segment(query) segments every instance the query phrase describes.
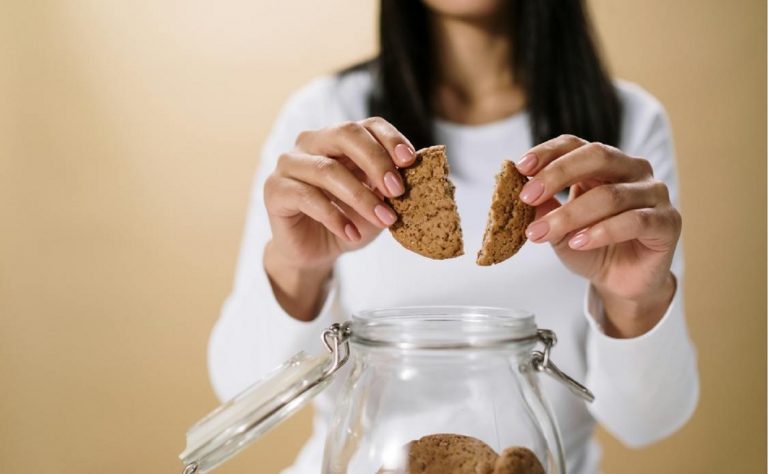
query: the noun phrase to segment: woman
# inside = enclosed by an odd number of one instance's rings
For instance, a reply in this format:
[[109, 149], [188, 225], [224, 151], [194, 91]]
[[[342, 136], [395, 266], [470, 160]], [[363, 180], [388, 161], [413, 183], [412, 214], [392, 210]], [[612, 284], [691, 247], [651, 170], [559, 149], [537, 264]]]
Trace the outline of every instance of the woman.
[[[526, 308], [536, 314], [539, 326], [554, 329], [558, 335], [557, 358], [563, 369], [592, 388], [597, 401], [588, 407], [555, 383], [544, 380], [563, 433], [569, 473], [597, 472], [600, 454], [591, 434], [597, 421], [628, 446], [641, 446], [667, 436], [685, 423], [698, 403], [698, 380], [695, 352], [685, 327], [681, 296], [682, 258], [677, 251], [682, 218], [675, 208], [677, 189], [670, 131], [662, 105], [636, 85], [611, 82], [599, 60], [582, 2], [578, 0], [490, 0], [467, 2], [455, 0], [381, 0], [381, 53], [372, 61], [342, 73], [314, 81], [292, 97], [282, 111], [265, 146], [242, 247], [234, 291], [226, 303], [209, 345], [211, 378], [219, 398], [228, 399], [298, 350], [318, 350], [321, 329], [359, 309], [427, 304], [460, 304]], [[401, 195], [404, 187], [395, 168], [412, 164], [415, 147], [446, 143], [468, 255], [448, 261], [431, 261], [402, 249], [385, 230], [397, 217], [381, 197]], [[520, 197], [537, 208], [536, 220], [526, 229], [529, 242], [511, 261], [489, 268], [475, 266], [472, 253], [479, 248], [494, 178], [502, 159], [517, 157], [517, 169], [530, 178]], [[318, 472], [334, 394], [330, 389], [315, 399], [314, 433], [289, 473]]]

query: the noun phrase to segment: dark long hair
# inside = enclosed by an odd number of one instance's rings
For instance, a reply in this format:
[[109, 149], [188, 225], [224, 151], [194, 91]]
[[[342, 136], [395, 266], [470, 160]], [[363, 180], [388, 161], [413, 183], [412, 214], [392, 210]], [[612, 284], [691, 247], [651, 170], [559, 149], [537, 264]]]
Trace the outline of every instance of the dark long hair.
[[[531, 127], [532, 143], [539, 143], [564, 133], [574, 134], [588, 140], [618, 145], [621, 121], [621, 107], [615, 87], [601, 62], [587, 12], [582, 0], [507, 0], [511, 17], [509, 33], [512, 45], [511, 65], [514, 76], [524, 90]], [[381, 0], [379, 29], [380, 51], [376, 58], [347, 70], [369, 69], [373, 76], [373, 87], [368, 102], [369, 114], [383, 117], [392, 123], [411, 140], [416, 148], [433, 144], [431, 95], [432, 51], [427, 8], [421, 0]]]

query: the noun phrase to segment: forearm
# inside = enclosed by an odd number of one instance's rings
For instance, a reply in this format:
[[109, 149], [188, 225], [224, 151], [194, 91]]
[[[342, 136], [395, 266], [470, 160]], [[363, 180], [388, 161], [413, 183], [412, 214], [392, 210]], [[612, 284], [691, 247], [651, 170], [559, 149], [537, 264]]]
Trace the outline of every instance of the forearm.
[[287, 314], [300, 321], [310, 321], [316, 317], [324, 299], [325, 285], [332, 273], [332, 265], [327, 265], [315, 268], [301, 268], [294, 265], [287, 259], [275, 252], [271, 241], [266, 244], [263, 257], [264, 269], [269, 279], [275, 297]]
[[610, 432], [628, 446], [639, 447], [660, 439], [676, 431], [689, 419], [695, 408], [699, 392], [695, 350], [686, 329], [681, 289], [679, 285], [671, 303], [664, 314], [653, 328], [638, 337], [619, 339], [605, 334], [602, 303], [593, 287], [586, 301], [585, 309], [590, 326], [587, 348], [588, 368], [586, 384], [596, 396], [596, 401], [588, 407], [596, 419]]

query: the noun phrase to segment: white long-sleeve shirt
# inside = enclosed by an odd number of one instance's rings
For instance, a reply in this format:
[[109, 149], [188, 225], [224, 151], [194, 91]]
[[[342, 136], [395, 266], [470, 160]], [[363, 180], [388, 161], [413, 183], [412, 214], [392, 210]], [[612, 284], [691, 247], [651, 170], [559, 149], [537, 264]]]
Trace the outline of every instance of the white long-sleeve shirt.
[[[600, 450], [592, 435], [596, 421], [627, 445], [638, 447], [667, 436], [683, 425], [695, 409], [699, 387], [695, 350], [686, 330], [682, 298], [683, 264], [679, 248], [671, 268], [678, 281], [676, 294], [661, 321], [647, 333], [634, 339], [613, 339], [601, 330], [602, 309], [598, 296], [591, 291], [588, 282], [565, 269], [549, 245], [528, 243], [509, 261], [490, 267], [476, 266], [474, 259], [480, 245], [495, 178], [502, 159], [517, 159], [532, 146], [528, 116], [523, 112], [490, 124], [470, 126], [438, 120], [434, 123], [437, 143], [446, 144], [465, 241], [465, 256], [436, 262], [405, 250], [385, 230], [369, 246], [338, 258], [321, 312], [312, 322], [301, 322], [288, 315], [277, 302], [263, 267], [262, 256], [265, 244], [272, 237], [263, 199], [263, 185], [281, 153], [291, 150], [300, 131], [367, 117], [366, 98], [372, 83], [367, 72], [357, 72], [343, 77], [331, 76], [315, 80], [292, 96], [281, 112], [266, 143], [255, 181], [233, 290], [212, 333], [209, 349], [209, 367], [212, 384], [220, 400], [229, 399], [298, 351], [322, 352], [319, 335], [331, 323], [347, 320], [355, 310], [416, 305], [475, 305], [520, 308], [534, 313], [539, 327], [555, 330], [559, 341], [552, 356], [561, 369], [590, 388], [597, 398], [593, 404], [586, 404], [548, 377], [541, 376], [543, 388], [553, 406], [562, 434], [569, 473], [593, 473], [599, 470]], [[645, 157], [652, 163], [656, 177], [667, 183], [673, 203], [679, 203], [673, 146], [667, 118], [660, 103], [636, 85], [620, 82], [616, 84], [624, 110], [620, 148], [629, 155]], [[320, 472], [324, 441], [338, 383], [316, 397], [313, 434], [287, 473], [311, 474]]]

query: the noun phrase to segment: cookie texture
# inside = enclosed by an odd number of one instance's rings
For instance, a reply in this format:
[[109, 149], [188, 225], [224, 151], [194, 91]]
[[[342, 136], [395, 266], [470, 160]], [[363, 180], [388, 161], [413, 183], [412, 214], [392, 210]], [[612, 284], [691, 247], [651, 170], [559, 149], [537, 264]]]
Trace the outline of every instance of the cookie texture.
[[476, 262], [479, 266], [486, 266], [499, 263], [507, 259], [516, 253], [526, 241], [525, 229], [533, 221], [535, 214], [535, 209], [519, 199], [519, 193], [528, 179], [519, 173], [513, 163], [505, 160], [500, 171], [496, 176], [496, 182], [482, 243]]
[[454, 186], [448, 178], [449, 170], [444, 144], [422, 149], [416, 152], [416, 159], [413, 165], [399, 170], [404, 182], [405, 192], [400, 197], [387, 199], [398, 216], [398, 220], [389, 228], [393, 237], [406, 248], [426, 257], [437, 259], [446, 259], [463, 255], [463, 242], [459, 216], [454, 199]]
[[544, 468], [535, 454], [529, 449], [522, 447], [512, 447], [506, 449], [499, 455], [494, 468], [493, 474], [545, 474]]
[[455, 434], [432, 434], [411, 442], [403, 447], [402, 465], [395, 467], [382, 467], [376, 474], [545, 474], [544, 467], [532, 451], [524, 447], [516, 446], [505, 449], [500, 456], [489, 445], [474, 437]]
[[380, 470], [378, 474], [493, 474], [494, 465], [498, 457], [497, 453], [489, 446], [476, 438], [455, 434], [433, 434], [407, 444], [407, 469], [385, 470]]

